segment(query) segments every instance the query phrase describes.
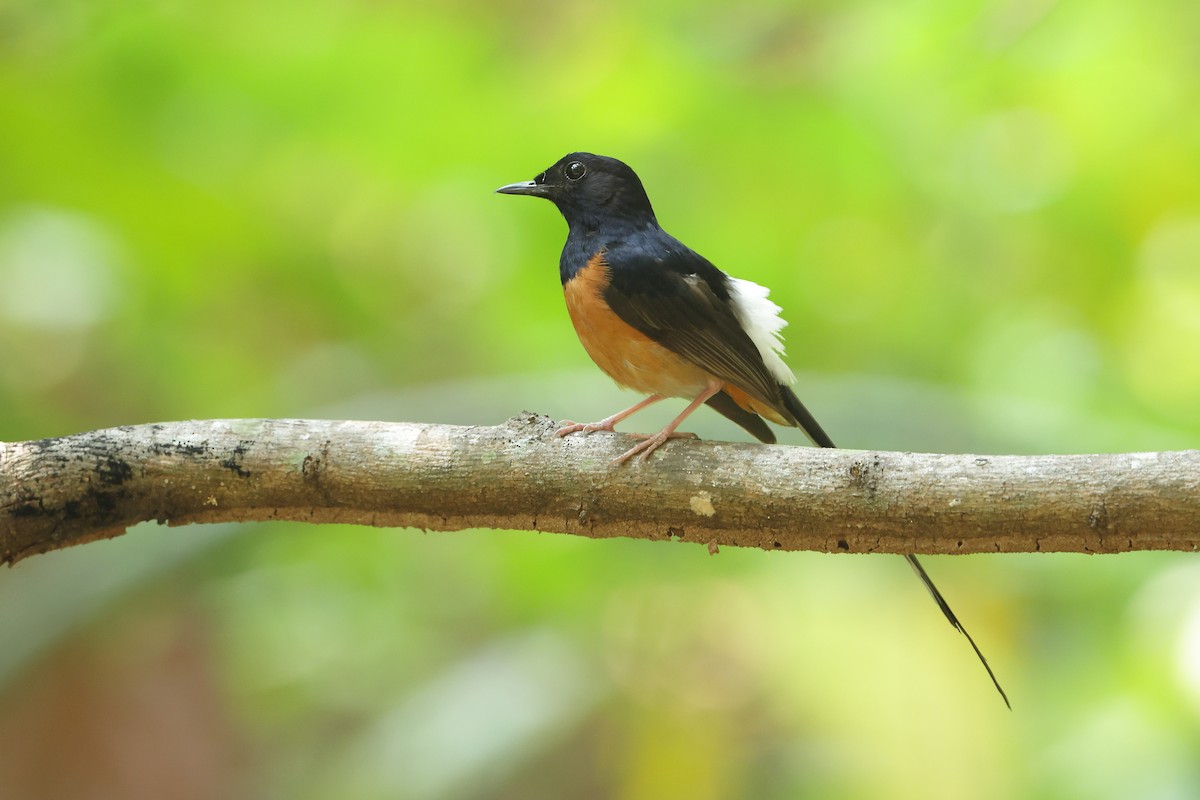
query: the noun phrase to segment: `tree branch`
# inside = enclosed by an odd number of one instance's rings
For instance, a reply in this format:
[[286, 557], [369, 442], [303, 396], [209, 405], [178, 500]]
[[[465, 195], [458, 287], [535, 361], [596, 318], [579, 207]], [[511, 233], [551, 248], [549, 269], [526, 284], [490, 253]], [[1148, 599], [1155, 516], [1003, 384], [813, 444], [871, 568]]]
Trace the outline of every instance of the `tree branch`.
[[1020, 456], [929, 455], [690, 441], [673, 441], [649, 462], [617, 467], [609, 462], [629, 445], [627, 437], [602, 434], [554, 438], [554, 421], [527, 413], [494, 427], [316, 420], [213, 420], [122, 427], [30, 442], [0, 444], [0, 563], [123, 533], [131, 524], [152, 519], [172, 525], [207, 522], [281, 520], [454, 530], [477, 527], [547, 531], [598, 537], [623, 536], [788, 550], [895, 553], [1104, 552], [1162, 549], [1195, 550], [1200, 539], [1200, 451], [1096, 455]]

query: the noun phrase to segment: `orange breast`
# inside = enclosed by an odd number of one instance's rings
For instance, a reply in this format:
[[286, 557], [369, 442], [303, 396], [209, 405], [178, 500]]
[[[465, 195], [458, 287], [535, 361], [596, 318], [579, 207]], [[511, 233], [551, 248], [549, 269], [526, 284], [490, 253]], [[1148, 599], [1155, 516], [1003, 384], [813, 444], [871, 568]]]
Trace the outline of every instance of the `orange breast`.
[[563, 287], [568, 310], [579, 339], [594, 362], [620, 385], [647, 394], [692, 398], [704, 389], [711, 377], [707, 372], [654, 341], [619, 318], [602, 298], [611, 278], [610, 268], [603, 259], [603, 254], [597, 254]]

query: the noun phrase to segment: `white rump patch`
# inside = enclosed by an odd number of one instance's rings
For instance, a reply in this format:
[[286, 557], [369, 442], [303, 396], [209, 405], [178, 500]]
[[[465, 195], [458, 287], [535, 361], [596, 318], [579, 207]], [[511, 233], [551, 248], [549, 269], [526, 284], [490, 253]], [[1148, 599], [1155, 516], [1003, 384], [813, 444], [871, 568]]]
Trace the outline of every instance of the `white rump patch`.
[[784, 346], [779, 332], [788, 324], [779, 315], [782, 309], [768, 298], [769, 289], [749, 281], [730, 277], [731, 298], [734, 310], [739, 322], [757, 348], [767, 369], [776, 380], [785, 385], [795, 383], [795, 376], [783, 361]]

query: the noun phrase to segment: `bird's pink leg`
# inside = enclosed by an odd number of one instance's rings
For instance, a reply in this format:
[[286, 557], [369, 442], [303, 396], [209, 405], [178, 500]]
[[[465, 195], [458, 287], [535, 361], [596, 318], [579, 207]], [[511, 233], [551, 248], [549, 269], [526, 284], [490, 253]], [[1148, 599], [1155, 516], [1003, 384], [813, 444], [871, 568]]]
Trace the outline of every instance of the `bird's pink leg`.
[[652, 395], [626, 409], [595, 423], [577, 423], [567, 420], [563, 421], [563, 426], [556, 431], [555, 435], [560, 437], [578, 432], [589, 433], [597, 431], [606, 431], [613, 432], [615, 424], [648, 406], [663, 399], [661, 395]]
[[653, 452], [664, 444], [671, 438], [676, 438], [684, 434], [675, 433], [676, 428], [692, 413], [702, 404], [723, 389], [723, 383], [714, 380], [672, 421], [656, 434], [647, 436], [644, 440], [614, 460], [614, 463], [624, 463], [634, 456], [640, 454], [641, 460], [646, 461]]

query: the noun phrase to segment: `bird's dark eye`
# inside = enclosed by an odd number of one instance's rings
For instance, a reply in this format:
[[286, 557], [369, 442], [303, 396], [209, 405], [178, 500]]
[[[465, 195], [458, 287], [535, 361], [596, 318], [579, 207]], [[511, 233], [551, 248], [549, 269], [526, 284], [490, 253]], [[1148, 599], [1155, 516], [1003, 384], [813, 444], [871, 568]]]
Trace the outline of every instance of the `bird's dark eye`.
[[534, 183], [540, 185], [544, 184], [546, 180], [547, 174], [546, 172], [542, 172], [534, 178]]
[[587, 172], [585, 165], [578, 161], [573, 161], [566, 166], [565, 171], [566, 177], [571, 181], [577, 181], [585, 176]]

